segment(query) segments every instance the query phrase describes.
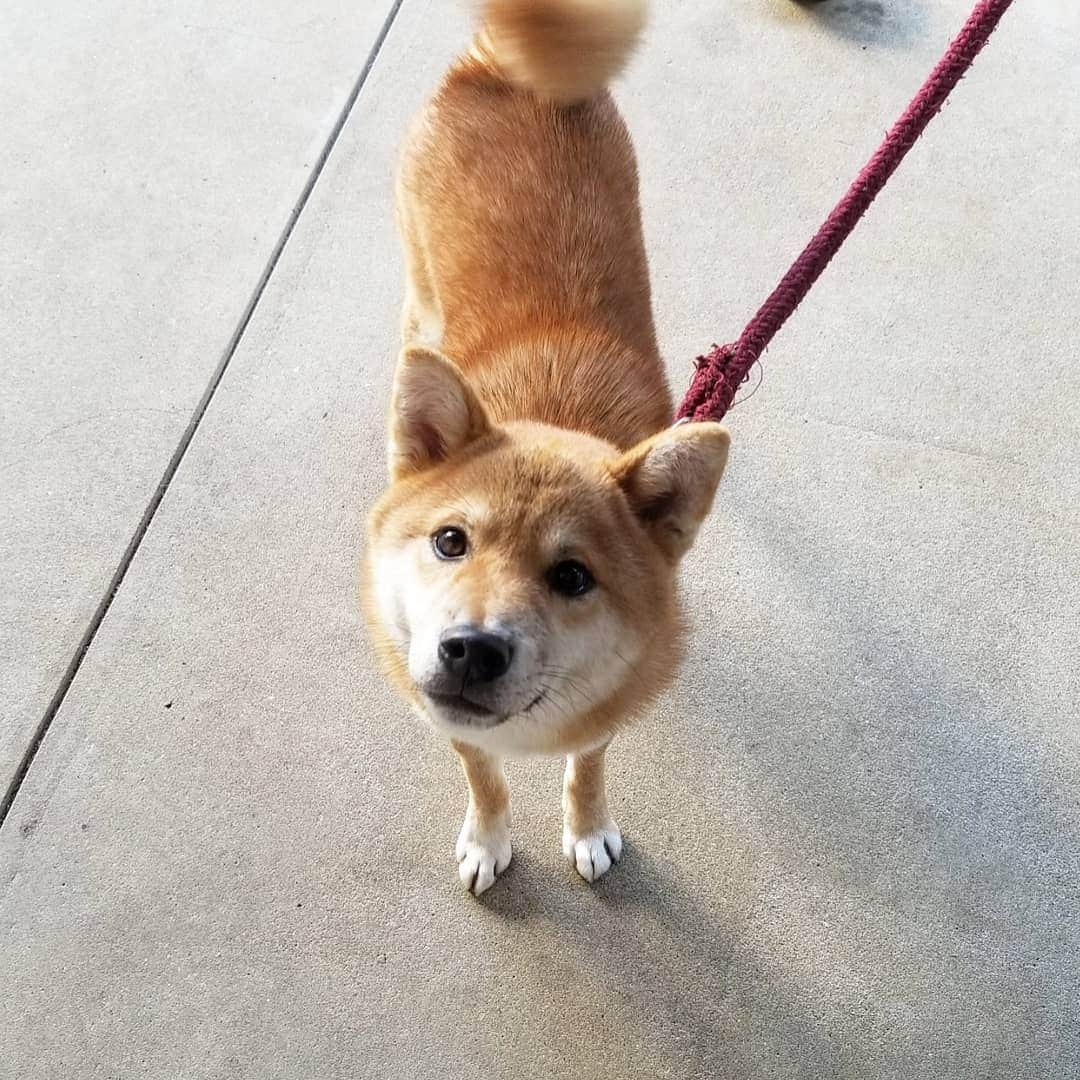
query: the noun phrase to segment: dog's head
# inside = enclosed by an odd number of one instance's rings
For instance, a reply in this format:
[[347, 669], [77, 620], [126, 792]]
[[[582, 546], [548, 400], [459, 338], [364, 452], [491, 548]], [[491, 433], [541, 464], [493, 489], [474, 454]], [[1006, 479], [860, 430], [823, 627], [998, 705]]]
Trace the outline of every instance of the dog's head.
[[366, 567], [367, 610], [390, 673], [438, 727], [457, 738], [504, 750], [559, 749], [604, 737], [620, 719], [638, 710], [664, 687], [675, 669], [682, 635], [675, 602], [675, 570], [709, 508], [727, 458], [728, 434], [718, 424], [690, 424], [669, 429], [622, 453], [599, 439], [545, 425], [517, 422], [496, 427], [456, 366], [433, 352], [410, 348], [399, 363], [391, 415], [390, 464], [392, 483], [372, 512]]

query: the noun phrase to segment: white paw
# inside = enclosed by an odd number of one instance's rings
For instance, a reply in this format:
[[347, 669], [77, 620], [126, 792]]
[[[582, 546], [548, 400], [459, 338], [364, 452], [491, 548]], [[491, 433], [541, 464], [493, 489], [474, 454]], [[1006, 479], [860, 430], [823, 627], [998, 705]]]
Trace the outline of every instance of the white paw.
[[615, 822], [609, 822], [602, 829], [578, 836], [565, 827], [563, 834], [563, 852], [584, 879], [591, 882], [596, 880], [605, 874], [614, 862], [618, 861], [622, 853], [622, 843], [621, 834]]
[[505, 821], [483, 830], [478, 829], [471, 813], [466, 817], [456, 844], [456, 854], [459, 865], [459, 876], [466, 889], [478, 896], [492, 886], [497, 878], [508, 866], [511, 860], [512, 850], [509, 829]]

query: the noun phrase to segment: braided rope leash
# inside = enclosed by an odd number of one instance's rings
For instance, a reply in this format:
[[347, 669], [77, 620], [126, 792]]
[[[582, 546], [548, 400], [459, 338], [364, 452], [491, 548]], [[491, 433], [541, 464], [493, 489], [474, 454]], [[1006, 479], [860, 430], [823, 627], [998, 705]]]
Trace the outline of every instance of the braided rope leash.
[[695, 361], [696, 372], [677, 413], [677, 420], [720, 420], [728, 410], [738, 388], [770, 342], [800, 304], [932, 118], [936, 115], [987, 41], [1013, 0], [981, 0], [934, 70], [859, 175], [734, 344], [716, 346]]

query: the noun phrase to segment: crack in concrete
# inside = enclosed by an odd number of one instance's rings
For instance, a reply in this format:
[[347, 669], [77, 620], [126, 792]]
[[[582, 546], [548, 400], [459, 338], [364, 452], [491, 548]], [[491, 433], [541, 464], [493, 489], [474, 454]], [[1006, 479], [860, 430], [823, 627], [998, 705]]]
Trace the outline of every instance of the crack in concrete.
[[404, 1], [394, 0], [353, 86], [328, 136], [261, 275], [214, 372], [121, 558], [76, 650], [31, 739], [0, 803], [0, 824], [2, 828], [38, 751], [51, 727], [141, 544], [246, 331], [288, 243], [371, 72]]

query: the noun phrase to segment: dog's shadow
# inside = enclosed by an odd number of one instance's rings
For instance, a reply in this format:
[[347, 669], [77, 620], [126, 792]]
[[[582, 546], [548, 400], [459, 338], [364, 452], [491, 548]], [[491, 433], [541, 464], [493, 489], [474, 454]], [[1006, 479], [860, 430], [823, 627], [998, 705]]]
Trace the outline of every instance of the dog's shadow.
[[[568, 1032], [583, 1015], [618, 1034], [618, 1048], [604, 1051], [610, 1075], [624, 1075], [619, 1069], [632, 1069], [633, 1075], [668, 1076], [759, 1075], [761, 1055], [782, 1054], [782, 1047], [796, 1048], [805, 1060], [823, 1066], [832, 1059], [831, 1038], [806, 1010], [790, 999], [788, 991], [748, 951], [730, 910], [693, 893], [676, 869], [627, 841], [622, 859], [603, 879], [588, 886], [566, 864], [564, 883], [550, 865], [522, 850], [494, 888], [478, 901], [496, 920], [509, 925], [517, 943], [528, 943], [503, 958], [509, 984], [548, 984], [554, 992], [547, 1009], [565, 1017]], [[764, 996], [771, 1002], [754, 1026], [755, 1038], [745, 1040], [746, 999]], [[739, 1074], [726, 1072], [735, 1060], [741, 1061]], [[628, 1034], [641, 1040], [636, 1047], [626, 1045]], [[575, 1057], [578, 1048], [566, 1048]]]
[[[686, 779], [667, 812], [696, 825], [665, 853], [662, 822], [649, 822], [642, 846], [634, 843], [633, 810], [622, 816], [627, 827], [625, 855], [606, 877], [590, 887], [535, 840], [556, 833], [557, 816], [537, 822], [504, 878], [480, 901], [511, 984], [551, 989], [553, 1011], [572, 1030], [575, 1015], [591, 1016], [591, 1026], [644, 1035], [634, 1054], [609, 1060], [611, 1075], [821, 1078], [825, 1076], [946, 1075], [950, 1046], [965, 1045], [984, 1075], [1004, 1075], [1024, 1061], [1039, 1062], [1040, 1075], [1068, 1075], [1076, 1060], [1061, 1008], [1074, 976], [1075, 930], [1064, 916], [1080, 885], [1074, 799], [1051, 779], [1066, 765], [1040, 758], [1000, 730], [987, 715], [986, 688], [952, 654], [961, 640], [940, 640], [896, 611], [869, 608], [838, 668], [855, 672], [866, 650], [881, 658], [861, 665], [863, 685], [849, 702], [800, 719], [814, 735], [794, 757], [767, 748], [792, 728], [784, 680], [762, 690], [752, 711], [727, 717], [704, 705], [692, 753], [666, 747], [662, 763], [634, 768], [643, 789], [674, 774]], [[759, 508], [779, 566], [824, 559], [824, 551], [799, 552], [767, 510]], [[710, 664], [709, 701], [737, 702], [740, 675], [753, 661], [744, 655], [727, 672]], [[722, 776], [752, 777], [750, 800], [726, 807]], [[991, 1039], [982, 1032], [987, 1014], [1015, 1018]], [[635, 791], [635, 805], [665, 806], [660, 791]]]
[[791, 0], [811, 15], [814, 21], [832, 33], [863, 45], [884, 48], [908, 48], [925, 35], [929, 21], [924, 0]]

